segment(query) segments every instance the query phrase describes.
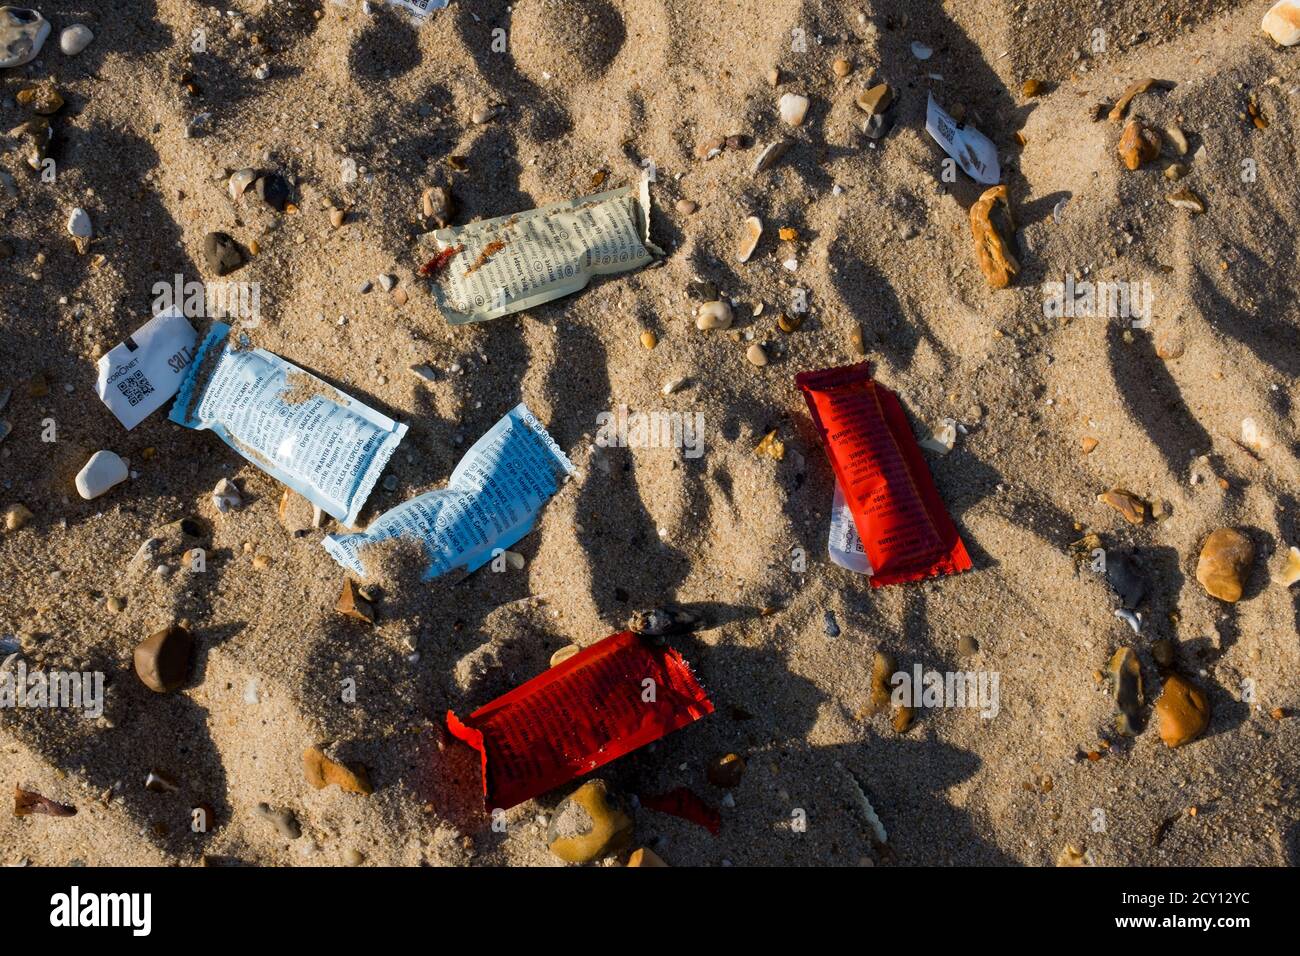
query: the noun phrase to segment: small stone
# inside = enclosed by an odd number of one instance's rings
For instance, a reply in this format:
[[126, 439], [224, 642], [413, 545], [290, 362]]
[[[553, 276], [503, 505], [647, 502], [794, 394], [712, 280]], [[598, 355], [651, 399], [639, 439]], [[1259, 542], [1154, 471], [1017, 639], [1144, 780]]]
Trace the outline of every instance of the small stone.
[[409, 300], [409, 293], [403, 288], [400, 287], [393, 290], [390, 297], [395, 307], [400, 307], [406, 305]]
[[778, 140], [765, 147], [759, 152], [753, 167], [753, 173], [758, 174], [774, 168], [790, 147], [790, 142], [786, 140]]
[[1152, 648], [1152, 655], [1158, 665], [1163, 668], [1169, 668], [1174, 664], [1176, 647], [1173, 641], [1169, 639], [1160, 639], [1153, 643]]
[[1169, 748], [1181, 746], [1198, 738], [1208, 727], [1211, 714], [1208, 700], [1203, 692], [1179, 675], [1170, 675], [1165, 681], [1161, 695], [1156, 702], [1155, 707], [1159, 722], [1159, 734]]
[[641, 343], [645, 349], [650, 350], [654, 349], [658, 342], [656, 334], [652, 330], [646, 329], [641, 332], [639, 337]]
[[338, 228], [344, 225], [347, 215], [346, 211], [332, 206], [329, 211], [329, 220], [333, 228]]
[[757, 247], [763, 232], [763, 224], [760, 218], [756, 216], [751, 216], [744, 221], [742, 232], [737, 248], [737, 261], [743, 263], [748, 261]]
[[678, 213], [682, 215], [690, 215], [697, 211], [698, 207], [697, 203], [691, 200], [685, 199], [681, 199], [676, 202], [675, 208]]
[[499, 107], [495, 106], [485, 106], [475, 109], [471, 114], [471, 122], [475, 125], [483, 125], [489, 122], [499, 114]]
[[1032, 98], [1041, 94], [1044, 89], [1044, 84], [1040, 79], [1032, 78], [1024, 81], [1022, 85], [1022, 95], [1027, 98]]
[[1225, 602], [1236, 603], [1241, 597], [1254, 560], [1254, 546], [1250, 539], [1234, 529], [1223, 528], [1215, 531], [1207, 537], [1200, 554], [1196, 570], [1196, 578], [1210, 595]]
[[118, 596], [110, 596], [106, 602], [106, 608], [110, 613], [119, 614], [125, 609], [127, 603], [125, 599]]
[[382, 274], [376, 279], [380, 287], [384, 292], [390, 292], [396, 287], [396, 278], [390, 274]]
[[94, 39], [94, 35], [90, 28], [83, 24], [78, 23], [65, 28], [60, 34], [60, 47], [63, 53], [68, 56], [75, 56], [84, 50]]
[[728, 753], [716, 759], [709, 764], [706, 770], [707, 779], [715, 786], [725, 789], [733, 789], [739, 785], [746, 768], [746, 760], [734, 753]]
[[1174, 360], [1183, 356], [1185, 349], [1185, 341], [1180, 327], [1175, 323], [1162, 323], [1157, 329], [1155, 337], [1155, 350], [1158, 357], [1164, 360]]
[[32, 87], [19, 91], [15, 98], [17, 103], [21, 106], [28, 107], [40, 116], [49, 116], [58, 112], [65, 104], [64, 99], [52, 82], [38, 86]]
[[1158, 157], [1161, 145], [1160, 134], [1145, 127], [1138, 120], [1130, 120], [1125, 127], [1117, 147], [1117, 151], [1126, 168], [1132, 171], [1140, 168], [1144, 163], [1152, 161]]
[[1136, 609], [1142, 602], [1149, 590], [1149, 585], [1140, 567], [1132, 556], [1121, 551], [1107, 552], [1105, 564], [1105, 579], [1119, 601], [1122, 609]]
[[89, 243], [93, 233], [93, 226], [89, 215], [82, 207], [76, 207], [71, 211], [66, 226], [68, 232], [73, 238], [79, 253], [84, 255], [89, 250]]
[[1117, 122], [1123, 118], [1132, 100], [1138, 95], [1158, 86], [1157, 82], [1154, 78], [1144, 77], [1132, 82], [1123, 92], [1118, 100], [1108, 113], [1109, 122]]
[[224, 276], [234, 271], [244, 264], [245, 260], [244, 254], [233, 238], [223, 232], [210, 232], [204, 238], [204, 255], [208, 270], [219, 276]]
[[978, 653], [979, 647], [978, 641], [974, 638], [970, 636], [962, 636], [958, 642], [958, 655], [964, 658], [973, 656]]
[[1184, 188], [1165, 196], [1168, 202], [1178, 208], [1188, 210], [1194, 214], [1204, 213], [1206, 208], [1203, 201], [1189, 189]]
[[554, 855], [567, 862], [586, 863], [617, 853], [630, 843], [633, 832], [633, 819], [624, 811], [621, 800], [609, 791], [604, 781], [598, 779], [587, 782], [558, 804], [547, 828], [547, 845]]
[[872, 140], [882, 140], [889, 132], [893, 124], [892, 113], [876, 113], [869, 116], [863, 126], [863, 133]]
[[4, 524], [7, 531], [14, 531], [21, 529], [32, 519], [33, 513], [22, 504], [13, 504], [6, 509], [4, 516]]
[[703, 160], [710, 160], [721, 154], [725, 146], [725, 137], [719, 136], [714, 136], [701, 142], [696, 148], [696, 158]]
[[781, 119], [788, 124], [794, 126], [803, 125], [810, 103], [806, 96], [790, 92], [782, 95], [778, 104]]
[[696, 311], [696, 328], [702, 331], [717, 329], [724, 330], [730, 328], [733, 318], [732, 310], [729, 304], [723, 301], [713, 301], [701, 304]]
[[241, 494], [237, 486], [231, 480], [223, 478], [218, 481], [211, 494], [212, 503], [219, 512], [224, 513], [239, 509], [243, 503]]
[[896, 659], [891, 655], [884, 652], [878, 652], [874, 655], [871, 676], [871, 684], [870, 713], [877, 713], [888, 707], [891, 701], [892, 693], [891, 679], [897, 668]]
[[274, 810], [268, 803], [258, 803], [254, 810], [257, 816], [269, 822], [274, 826], [281, 837], [291, 841], [299, 839], [302, 834], [301, 826], [292, 811], [285, 809]]
[[122, 458], [112, 451], [102, 450], [94, 453], [76, 476], [75, 483], [79, 495], [86, 500], [94, 499], [128, 478], [128, 468]]
[[304, 774], [309, 784], [319, 790], [331, 785], [337, 785], [345, 792], [368, 795], [374, 792], [364, 768], [354, 769], [331, 759], [319, 747], [311, 747], [303, 753]]
[[262, 554], [257, 554], [252, 561], [252, 567], [258, 571], [263, 571], [269, 568], [272, 562], [269, 556]]
[[1285, 587], [1290, 587], [1300, 580], [1300, 548], [1291, 545], [1278, 561], [1278, 569], [1274, 576], [1275, 581]]
[[1261, 22], [1261, 29], [1280, 45], [1289, 47], [1300, 43], [1300, 0], [1279, 0], [1266, 13]]
[[991, 288], [997, 289], [1006, 288], [1021, 269], [1013, 251], [1015, 224], [1006, 185], [998, 185], [985, 191], [970, 210], [969, 219], [979, 266]]
[[14, 796], [14, 814], [17, 818], [32, 815], [45, 815], [53, 817], [68, 817], [75, 816], [77, 811], [74, 806], [62, 804], [49, 799], [38, 793], [25, 790], [15, 785]]
[[362, 865], [365, 861], [366, 857], [362, 852], [354, 848], [349, 848], [344, 852], [343, 859], [345, 865], [353, 867]]
[[783, 312], [778, 317], [777, 323], [780, 330], [784, 333], [789, 334], [795, 332], [802, 326], [805, 316], [803, 313], [798, 313], [793, 316]]
[[626, 865], [629, 867], [668, 867], [667, 863], [651, 850], [643, 847], [632, 852]]
[[853, 65], [849, 60], [842, 58], [836, 58], [832, 64], [832, 70], [835, 76], [841, 78], [847, 77], [853, 71]]
[[1145, 520], [1147, 505], [1145, 501], [1133, 493], [1121, 488], [1115, 487], [1099, 495], [1097, 500], [1117, 510], [1130, 524], [1141, 525]]
[[254, 191], [259, 198], [274, 210], [279, 211], [284, 211], [291, 195], [291, 186], [285, 178], [277, 173], [271, 173], [260, 177], [255, 182]]
[[1085, 455], [1090, 454], [1098, 446], [1099, 442], [1095, 437], [1089, 436], [1083, 436], [1080, 441], [1082, 453]]
[[33, 60], [39, 53], [52, 27], [37, 10], [10, 6], [0, 7], [0, 69], [21, 66]]
[[770, 87], [775, 87], [779, 85], [781, 78], [781, 74], [779, 68], [773, 67], [768, 70], [766, 75], [766, 79]]
[[823, 615], [823, 627], [824, 633], [827, 637], [834, 638], [840, 636], [841, 632], [833, 611], [827, 608]]
[[364, 622], [373, 625], [375, 621], [375, 613], [372, 604], [361, 595], [355, 583], [349, 578], [345, 577], [340, 598], [336, 604], [336, 611], [342, 614]]
[[551, 656], [549, 660], [549, 666], [554, 667], [577, 654], [581, 649], [577, 644], [570, 644], [556, 650]]
[[1135, 736], [1140, 729], [1141, 707], [1143, 703], [1141, 668], [1136, 654], [1129, 648], [1121, 648], [1115, 652], [1108, 665], [1108, 673], [1112, 681], [1113, 699], [1119, 711], [1116, 720], [1116, 728], [1123, 736]]
[[913, 41], [910, 45], [911, 53], [919, 60], [923, 61], [927, 60], [933, 55], [933, 49], [918, 41]]
[[450, 224], [454, 211], [454, 200], [449, 189], [445, 185], [426, 188], [422, 194], [422, 208], [425, 218], [432, 220], [438, 228], [445, 228]]
[[1164, 171], [1164, 177], [1170, 181], [1175, 181], [1186, 175], [1187, 169], [1182, 163], [1171, 163]]
[[759, 343], [752, 343], [746, 351], [746, 357], [749, 362], [755, 366], [760, 367], [766, 366], [769, 360], [765, 350]]
[[785, 448], [784, 443], [777, 438], [778, 431], [774, 429], [768, 432], [755, 448], [755, 455], [759, 457], [768, 457], [775, 461], [780, 461], [784, 460]]
[[894, 97], [892, 88], [886, 83], [880, 83], [859, 94], [855, 98], [856, 105], [869, 115], [883, 114], [892, 105]]
[[1172, 125], [1166, 127], [1164, 131], [1167, 139], [1172, 147], [1179, 156], [1185, 156], [1189, 150], [1189, 144], [1185, 135], [1179, 126]]
[[861, 325], [855, 322], [850, 331], [849, 339], [851, 350], [855, 356], [861, 357], [865, 357], [868, 353], [864, 335]]
[[179, 689], [188, 681], [191, 673], [195, 643], [192, 634], [182, 625], [172, 625], [155, 633], [137, 646], [134, 651], [134, 668], [140, 680], [154, 692], [166, 693]]

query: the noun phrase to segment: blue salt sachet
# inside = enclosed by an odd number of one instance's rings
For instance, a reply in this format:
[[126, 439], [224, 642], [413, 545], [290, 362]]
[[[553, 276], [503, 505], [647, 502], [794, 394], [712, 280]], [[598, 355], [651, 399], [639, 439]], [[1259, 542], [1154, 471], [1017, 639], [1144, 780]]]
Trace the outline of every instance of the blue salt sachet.
[[543, 506], [554, 495], [563, 479], [574, 472], [573, 464], [522, 402], [502, 418], [470, 448], [455, 469], [446, 488], [428, 492], [395, 506], [372, 522], [365, 532], [327, 536], [322, 544], [340, 565], [365, 578], [364, 549], [384, 540], [406, 537], [420, 541], [430, 562], [424, 576], [428, 580], [460, 567], [469, 573], [489, 561], [497, 550], [508, 548], [531, 531]]
[[211, 429], [231, 448], [344, 524], [353, 525], [383, 469], [408, 429], [271, 352], [249, 346], [242, 336], [233, 342], [228, 325], [215, 322], [191, 363], [169, 418], [191, 429]]

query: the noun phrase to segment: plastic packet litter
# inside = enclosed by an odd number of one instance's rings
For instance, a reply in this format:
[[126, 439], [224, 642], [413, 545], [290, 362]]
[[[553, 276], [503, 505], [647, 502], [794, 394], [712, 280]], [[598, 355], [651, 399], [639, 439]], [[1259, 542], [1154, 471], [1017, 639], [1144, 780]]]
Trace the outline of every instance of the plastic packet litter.
[[425, 19], [434, 11], [446, 8], [449, 4], [449, 0], [388, 0], [389, 4], [395, 6], [403, 8], [409, 11], [419, 19]]
[[322, 545], [339, 564], [365, 578], [364, 549], [384, 540], [407, 536], [421, 542], [430, 562], [424, 576], [428, 580], [460, 567], [470, 573], [491, 559], [496, 550], [508, 548], [530, 532], [543, 506], [555, 493], [564, 477], [574, 472], [573, 464], [522, 402], [501, 419], [470, 448], [453, 471], [446, 489], [431, 491], [397, 505], [373, 521], [363, 533], [327, 536]]
[[963, 544], [943, 504], [900, 403], [894, 393], [875, 382], [866, 363], [799, 374], [795, 380], [805, 398], [873, 570], [870, 580], [873, 587], [967, 570], [972, 566]]
[[231, 448], [344, 524], [354, 524], [375, 483], [408, 429], [277, 355], [250, 345], [242, 333], [232, 342], [229, 325], [215, 322], [196, 352], [169, 419], [192, 429], [211, 429]]
[[172, 309], [155, 316], [98, 360], [97, 394], [127, 430], [132, 429], [175, 395], [180, 387], [193, 356], [198, 334], [178, 309]]
[[712, 713], [714, 706], [678, 651], [629, 632], [621, 632], [599, 641], [461, 720], [449, 711], [446, 717], [449, 731], [481, 753], [485, 801], [488, 807], [507, 809], [568, 782]]
[[501, 217], [435, 231], [433, 235], [440, 254], [430, 265], [435, 300], [449, 323], [456, 325], [486, 320], [517, 312], [567, 295], [585, 287], [592, 276], [627, 272], [646, 265], [664, 252], [649, 240], [650, 199], [647, 180], [643, 178], [639, 184]]
[[996, 146], [983, 134], [972, 127], [960, 124], [937, 104], [932, 94], [929, 94], [927, 107], [926, 130], [961, 167], [975, 181], [985, 184], [997, 184], [1000, 180], [1000, 168]]
[[828, 545], [829, 556], [835, 564], [857, 573], [871, 575], [873, 571], [855, 524], [852, 513], [848, 506], [838, 480], [834, 484], [834, 491]]

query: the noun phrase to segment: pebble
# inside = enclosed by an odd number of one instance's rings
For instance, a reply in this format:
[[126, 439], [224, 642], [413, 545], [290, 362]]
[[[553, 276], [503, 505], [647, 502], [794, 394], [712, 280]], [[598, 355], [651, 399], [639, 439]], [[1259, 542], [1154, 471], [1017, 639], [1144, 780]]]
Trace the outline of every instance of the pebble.
[[345, 224], [347, 215], [345, 210], [335, 207], [331, 207], [329, 211], [329, 219], [332, 227], [339, 228]]
[[712, 785], [725, 789], [733, 789], [739, 785], [746, 768], [746, 760], [734, 753], [728, 753], [710, 762], [706, 770], [706, 777]]
[[855, 98], [855, 102], [858, 107], [870, 115], [880, 114], [885, 112], [893, 103], [893, 90], [887, 83], [880, 83], [859, 94]]
[[37, 56], [50, 32], [50, 25], [37, 10], [18, 7], [6, 6], [0, 8], [0, 68], [16, 67], [28, 63]]
[[870, 713], [876, 713], [888, 707], [891, 701], [892, 692], [891, 679], [897, 668], [896, 659], [891, 655], [885, 652], [877, 652], [873, 658], [871, 681]]
[[805, 96], [791, 92], [782, 95], [778, 103], [781, 119], [789, 125], [798, 126], [803, 124], [809, 107], [809, 99]]
[[634, 851], [630, 855], [627, 863], [627, 867], [668, 867], [668, 864], [650, 849], [642, 847]]
[[644, 348], [648, 350], [654, 349], [658, 342], [656, 334], [647, 328], [640, 333], [640, 341]]
[[1148, 585], [1137, 564], [1131, 556], [1120, 552], [1108, 552], [1106, 556], [1105, 573], [1107, 583], [1118, 598], [1123, 609], [1136, 609], [1148, 592]]
[[789, 149], [791, 144], [785, 140], [778, 140], [763, 148], [756, 158], [752, 171], [757, 174], [770, 170], [776, 165]]
[[245, 260], [243, 253], [233, 238], [223, 232], [210, 232], [204, 238], [204, 255], [208, 270], [219, 276], [224, 276], [234, 271], [244, 264]]
[[742, 232], [737, 248], [737, 261], [743, 263], [748, 261], [757, 247], [763, 233], [763, 224], [760, 218], [756, 216], [751, 216], [744, 221]]
[[753, 366], [762, 367], [767, 365], [769, 361], [767, 354], [763, 347], [758, 342], [750, 345], [746, 352], [746, 358]]
[[254, 570], [263, 571], [270, 567], [271, 561], [269, 556], [262, 554], [257, 554], [252, 561], [252, 566]]
[[1179, 126], [1172, 125], [1165, 127], [1164, 133], [1166, 137], [1178, 155], [1185, 156], [1189, 150], [1189, 144], [1187, 138]]
[[869, 116], [863, 126], [863, 132], [869, 138], [875, 140], [883, 139], [888, 133], [892, 127], [892, 118], [891, 114], [876, 113]]
[[1132, 525], [1140, 525], [1144, 523], [1147, 507], [1146, 502], [1133, 493], [1122, 488], [1117, 487], [1109, 490], [1098, 496], [1097, 500], [1115, 509]]
[[43, 116], [49, 116], [58, 112], [65, 104], [64, 99], [55, 86], [51, 83], [32, 87], [19, 91], [15, 98], [19, 105], [31, 108], [37, 114]]
[[303, 753], [304, 774], [308, 783], [318, 790], [336, 784], [345, 792], [368, 795], [374, 792], [364, 768], [351, 768], [344, 764], [330, 759], [319, 747], [311, 747]]
[[1211, 714], [1209, 701], [1201, 690], [1179, 675], [1170, 675], [1166, 680], [1160, 697], [1156, 702], [1155, 708], [1159, 721], [1159, 734], [1166, 745], [1171, 748], [1180, 746], [1198, 738], [1208, 726]]
[[409, 300], [409, 293], [403, 288], [400, 287], [393, 290], [391, 294], [391, 300], [396, 307], [404, 306]]
[[292, 811], [285, 809], [273, 809], [269, 804], [262, 802], [255, 807], [255, 812], [257, 816], [273, 824], [281, 836], [289, 840], [298, 840], [302, 834], [301, 826]]
[[797, 313], [792, 316], [782, 311], [778, 317], [777, 324], [781, 332], [788, 334], [795, 332], [801, 327], [805, 318], [805, 314], [801, 313]]
[[1020, 271], [1019, 263], [1014, 254], [1015, 224], [1006, 185], [997, 185], [986, 190], [972, 206], [968, 215], [979, 266], [990, 288], [999, 289], [1006, 288]]
[[355, 583], [349, 578], [345, 577], [340, 598], [336, 604], [336, 611], [344, 615], [373, 625], [375, 621], [375, 613], [372, 604], [361, 595]]
[[1160, 667], [1164, 668], [1168, 668], [1173, 665], [1175, 658], [1175, 643], [1171, 640], [1166, 638], [1158, 640], [1152, 644], [1152, 656]]
[[89, 215], [82, 207], [76, 207], [70, 212], [66, 227], [68, 232], [73, 238], [79, 253], [85, 254], [89, 247], [89, 241], [93, 234], [93, 226]]
[[554, 667], [577, 654], [581, 649], [577, 644], [570, 644], [556, 650], [551, 656], [549, 660], [549, 666]]
[[243, 503], [241, 494], [237, 486], [231, 480], [223, 478], [218, 481], [211, 494], [212, 503], [219, 512], [224, 513], [239, 509]]
[[141, 681], [152, 690], [159, 693], [171, 692], [183, 686], [191, 675], [195, 641], [186, 627], [174, 624], [155, 633], [135, 647], [133, 658], [135, 670]]
[[366, 857], [362, 852], [354, 848], [348, 848], [344, 853], [343, 858], [345, 865], [354, 867], [362, 865], [365, 861]]
[[855, 323], [852, 328], [849, 335], [851, 349], [854, 355], [863, 357], [868, 354], [863, 331], [860, 324]]
[[1279, 0], [1265, 14], [1261, 22], [1261, 29], [1281, 46], [1293, 46], [1300, 42], [1300, 0]]
[[1083, 436], [1080, 442], [1081, 450], [1084, 455], [1088, 455], [1098, 446], [1099, 442], [1095, 437], [1089, 436]]
[[77, 475], [75, 483], [79, 495], [87, 501], [100, 496], [116, 485], [127, 479], [128, 475], [127, 465], [122, 458], [112, 451], [102, 450], [92, 455]]
[[1126, 124], [1117, 147], [1117, 151], [1126, 168], [1132, 171], [1139, 169], [1145, 163], [1151, 161], [1158, 157], [1161, 145], [1160, 134], [1143, 126], [1138, 120], [1132, 119]]
[[1196, 578], [1210, 595], [1225, 602], [1234, 603], [1240, 599], [1254, 560], [1254, 546], [1250, 539], [1234, 529], [1222, 527], [1208, 536], [1201, 550], [1196, 569]]
[[254, 188], [256, 195], [277, 212], [284, 211], [292, 191], [289, 181], [277, 173], [271, 173], [260, 177], [256, 180]]
[[841, 631], [832, 610], [827, 609], [824, 613], [823, 618], [823, 626], [824, 632], [827, 637], [834, 638], [840, 636]]
[[846, 77], [853, 71], [853, 65], [849, 60], [842, 58], [838, 58], [832, 62], [832, 70], [835, 75], [840, 78]]
[[725, 330], [731, 326], [733, 315], [730, 305], [722, 300], [702, 303], [696, 310], [696, 328], [702, 331], [717, 329]]
[[1108, 664], [1108, 673], [1112, 682], [1113, 699], [1119, 711], [1116, 718], [1116, 728], [1123, 736], [1135, 736], [1140, 729], [1139, 724], [1143, 700], [1140, 662], [1131, 648], [1121, 648], [1115, 652]]
[[90, 28], [83, 24], [78, 23], [65, 28], [60, 34], [60, 47], [63, 53], [68, 56], [75, 56], [84, 50], [94, 39], [94, 35]]
[[4, 524], [7, 531], [14, 531], [21, 529], [32, 519], [33, 513], [22, 504], [15, 504], [8, 507], [4, 515]]
[[1155, 348], [1157, 356], [1164, 360], [1174, 360], [1183, 356], [1185, 349], [1185, 341], [1180, 327], [1176, 324], [1164, 323], [1157, 330], [1155, 337]]
[[471, 120], [474, 125], [483, 125], [491, 121], [499, 112], [499, 107], [495, 106], [488, 106], [475, 109], [471, 115]]
[[1178, 208], [1188, 210], [1194, 214], [1204, 213], [1206, 208], [1203, 201], [1193, 192], [1186, 187], [1166, 196], [1166, 201]]
[[1032, 78], [1024, 81], [1022, 85], [1022, 95], [1028, 98], [1032, 98], [1041, 94], [1044, 89], [1044, 85], [1042, 81], [1036, 78]]
[[450, 191], [445, 185], [426, 188], [422, 194], [422, 211], [425, 217], [433, 221], [438, 228], [445, 228], [450, 224], [454, 209], [454, 201]]
[[1279, 569], [1275, 576], [1275, 580], [1284, 587], [1290, 587], [1300, 580], [1300, 548], [1292, 545], [1280, 560]]
[[697, 211], [698, 207], [697, 203], [691, 200], [685, 199], [679, 199], [675, 206], [677, 212], [682, 215], [690, 215]]
[[586, 863], [617, 853], [630, 843], [633, 832], [633, 820], [624, 809], [622, 800], [611, 793], [602, 779], [587, 781], [558, 805], [547, 828], [547, 846], [554, 855], [567, 862]]
[[927, 60], [933, 55], [933, 49], [918, 41], [913, 41], [910, 46], [911, 52], [917, 59], [923, 61]]
[[392, 274], [382, 274], [378, 276], [377, 281], [381, 289], [386, 292], [391, 292], [396, 286], [397, 279]]

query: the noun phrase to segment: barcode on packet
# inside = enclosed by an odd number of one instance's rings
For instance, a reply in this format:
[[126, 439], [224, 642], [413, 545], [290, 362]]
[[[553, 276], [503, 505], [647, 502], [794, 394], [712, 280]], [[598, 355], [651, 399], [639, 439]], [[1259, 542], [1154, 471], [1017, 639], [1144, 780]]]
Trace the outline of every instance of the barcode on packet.
[[117, 383], [119, 389], [128, 402], [130, 406], [134, 407], [154, 392], [154, 388], [142, 371], [137, 370]]

